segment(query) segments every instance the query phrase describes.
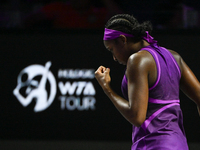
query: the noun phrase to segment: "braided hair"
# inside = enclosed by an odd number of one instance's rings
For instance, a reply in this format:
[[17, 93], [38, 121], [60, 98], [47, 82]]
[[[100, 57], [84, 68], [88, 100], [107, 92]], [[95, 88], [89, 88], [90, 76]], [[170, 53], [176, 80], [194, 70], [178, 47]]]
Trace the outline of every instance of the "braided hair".
[[141, 24], [138, 22], [136, 18], [128, 14], [118, 14], [110, 18], [107, 22], [105, 26], [105, 28], [110, 29], [117, 30], [125, 33], [132, 34], [134, 36], [133, 39], [136, 43], [136, 41], [140, 41], [142, 38], [142, 37], [146, 35], [146, 31], [148, 31], [150, 34], [152, 30], [152, 24], [148, 21], [144, 22]]

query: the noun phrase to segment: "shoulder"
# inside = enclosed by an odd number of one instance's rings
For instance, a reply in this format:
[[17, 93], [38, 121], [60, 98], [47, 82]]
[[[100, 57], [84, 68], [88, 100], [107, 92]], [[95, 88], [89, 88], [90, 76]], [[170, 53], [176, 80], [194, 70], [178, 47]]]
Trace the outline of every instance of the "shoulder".
[[135, 73], [143, 72], [148, 72], [154, 64], [155, 63], [154, 60], [153, 56], [147, 51], [143, 50], [141, 51], [140, 51], [131, 55], [128, 60], [127, 65], [127, 72], [132, 73], [130, 72]]
[[148, 51], [144, 50], [143, 50], [141, 51], [140, 51], [131, 55], [128, 60], [127, 65], [128, 66], [136, 66], [141, 65], [143, 66], [149, 64], [151, 61], [152, 63], [153, 57]]
[[182, 58], [181, 57], [180, 54], [175, 51], [168, 49], [170, 53], [174, 56], [174, 58], [178, 60]]
[[179, 53], [178, 53], [175, 51], [169, 49], [169, 51], [173, 56], [181, 69], [182, 67], [181, 68], [182, 64], [181, 66], [182, 63], [182, 58]]

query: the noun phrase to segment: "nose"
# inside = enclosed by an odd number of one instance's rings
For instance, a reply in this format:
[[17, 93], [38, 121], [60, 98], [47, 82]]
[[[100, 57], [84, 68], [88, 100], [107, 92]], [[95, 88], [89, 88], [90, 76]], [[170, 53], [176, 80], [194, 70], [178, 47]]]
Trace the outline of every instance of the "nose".
[[116, 57], [113, 55], [114, 62], [115, 61], [117, 61]]

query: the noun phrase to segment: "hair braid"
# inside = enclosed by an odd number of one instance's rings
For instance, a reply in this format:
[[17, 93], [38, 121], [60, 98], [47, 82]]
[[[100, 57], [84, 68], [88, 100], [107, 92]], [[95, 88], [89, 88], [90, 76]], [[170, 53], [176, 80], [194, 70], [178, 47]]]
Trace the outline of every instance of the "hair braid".
[[141, 24], [138, 22], [136, 18], [128, 14], [119, 14], [110, 18], [106, 24], [105, 27], [109, 29], [112, 29], [127, 33], [133, 35], [135, 40], [141, 40], [143, 36], [145, 36], [147, 30], [150, 33], [152, 30], [152, 26], [150, 22], [148, 21], [144, 22]]

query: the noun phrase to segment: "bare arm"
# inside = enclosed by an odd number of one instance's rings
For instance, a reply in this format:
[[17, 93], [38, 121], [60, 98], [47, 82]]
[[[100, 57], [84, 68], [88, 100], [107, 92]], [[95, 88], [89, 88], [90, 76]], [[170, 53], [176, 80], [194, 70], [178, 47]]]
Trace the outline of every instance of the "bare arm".
[[141, 126], [141, 124], [145, 121], [147, 109], [148, 101], [148, 68], [149, 70], [146, 60], [148, 59], [144, 59], [144, 57], [140, 55], [132, 55], [129, 59], [127, 66], [128, 89], [129, 101], [126, 100], [114, 92], [110, 86], [110, 81], [111, 81], [109, 73], [110, 69], [102, 66], [98, 68], [99, 69], [95, 72], [95, 76], [101, 86], [106, 94], [110, 99], [121, 114], [132, 124], [136, 126]]
[[181, 89], [184, 93], [185, 94], [192, 100], [196, 103], [199, 113], [200, 116], [200, 84], [198, 80], [194, 74], [191, 70], [183, 60], [184, 59], [181, 59], [180, 63], [181, 73], [182, 71], [181, 75], [180, 86]]
[[184, 61], [179, 54], [174, 51], [170, 50], [170, 51], [176, 60], [179, 65], [181, 71], [180, 88], [186, 96], [192, 100], [196, 103], [199, 114], [200, 116], [200, 84], [198, 80], [192, 71]]
[[108, 96], [115, 106], [124, 117], [131, 123], [132, 123], [129, 119], [128, 115], [130, 115], [129, 110], [129, 105], [128, 101], [121, 97], [113, 91], [111, 87], [110, 86], [110, 80], [111, 82], [110, 73], [110, 69], [108, 68], [103, 67], [105, 66], [100, 66], [95, 73], [95, 76], [97, 80], [107, 96]]

